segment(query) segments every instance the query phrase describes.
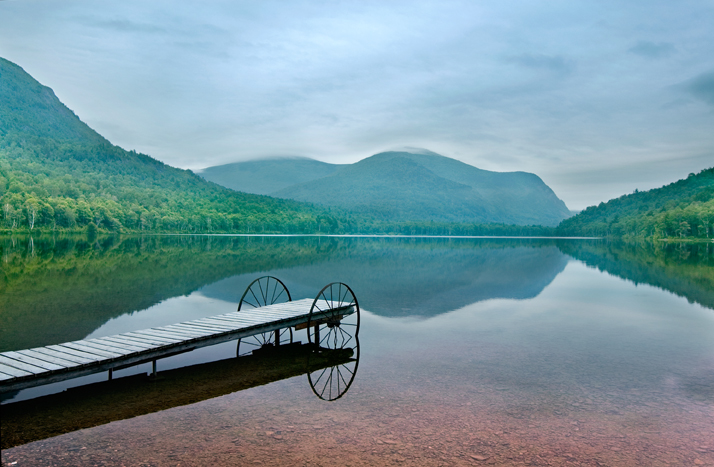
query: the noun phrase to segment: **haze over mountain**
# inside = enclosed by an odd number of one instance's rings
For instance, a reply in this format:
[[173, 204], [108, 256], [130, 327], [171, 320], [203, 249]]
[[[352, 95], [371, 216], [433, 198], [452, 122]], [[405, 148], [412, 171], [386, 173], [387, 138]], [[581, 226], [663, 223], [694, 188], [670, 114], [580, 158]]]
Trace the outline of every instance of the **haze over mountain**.
[[480, 169], [456, 160], [425, 150], [382, 152], [350, 165], [339, 166], [303, 158], [292, 158], [257, 160], [207, 168], [201, 175], [205, 178], [233, 189], [346, 209], [361, 215], [389, 221], [420, 221], [497, 223], [554, 226], [571, 214], [561, 199], [535, 174], [523, 172], [493, 172]]

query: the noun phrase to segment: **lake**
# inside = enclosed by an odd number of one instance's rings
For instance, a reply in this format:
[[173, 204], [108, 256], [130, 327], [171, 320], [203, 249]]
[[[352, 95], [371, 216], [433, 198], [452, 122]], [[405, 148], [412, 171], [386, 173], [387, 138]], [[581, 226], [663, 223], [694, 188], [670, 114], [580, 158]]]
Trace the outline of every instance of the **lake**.
[[[633, 244], [583, 239], [410, 238], [191, 236], [107, 237], [44, 237], [0, 237], [0, 351], [28, 348], [152, 327], [234, 311], [247, 285], [262, 274], [280, 277], [295, 299], [314, 297], [324, 285], [338, 280], [351, 286], [361, 305], [359, 366], [352, 385], [342, 398], [329, 402], [316, 398], [304, 373], [205, 400], [36, 441], [1, 451], [4, 465], [525, 465], [714, 465], [714, 243]], [[236, 344], [227, 343], [158, 361], [159, 373], [235, 357]], [[75, 386], [107, 380], [106, 373], [3, 395], [3, 408]], [[114, 372], [117, 379], [151, 371], [151, 363]], [[295, 331], [294, 340], [305, 340], [304, 331]]]

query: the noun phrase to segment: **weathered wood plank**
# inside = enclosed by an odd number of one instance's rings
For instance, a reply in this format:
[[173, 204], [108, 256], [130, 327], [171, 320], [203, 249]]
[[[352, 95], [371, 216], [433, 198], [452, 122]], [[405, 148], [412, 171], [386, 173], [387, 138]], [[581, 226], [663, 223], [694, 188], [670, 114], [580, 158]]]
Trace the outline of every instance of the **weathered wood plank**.
[[35, 373], [27, 371], [11, 366], [5, 365], [0, 362], [0, 371], [6, 374], [9, 374], [16, 378], [18, 377], [22, 377], [34, 375]]
[[166, 338], [162, 338], [154, 336], [149, 336], [144, 334], [140, 334], [137, 332], [129, 332], [119, 335], [123, 337], [125, 336], [134, 339], [141, 339], [152, 342], [157, 344], [166, 345], [174, 344], [179, 340], [175, 338], [170, 339]]
[[[222, 322], [226, 322], [230, 323], [230, 325], [235, 327], [236, 329], [258, 325], [266, 324], [270, 323], [276, 320], [261, 318], [257, 318], [246, 316], [244, 317], [238, 318], [231, 320], [214, 320], [219, 323]], [[199, 321], [209, 324], [214, 321], [209, 319]]]
[[141, 338], [134, 336], [129, 336], [125, 334], [119, 334], [121, 335], [109, 336], [104, 339], [110, 339], [117, 342], [125, 342], [130, 343], [133, 345], [142, 346], [146, 346], [150, 348], [154, 348], [159, 347], [166, 344], [145, 338]]
[[2, 355], [21, 362], [39, 367], [49, 371], [58, 370], [66, 367], [42, 360], [30, 356], [24, 355], [15, 351], [3, 352]]
[[63, 347], [72, 349], [82, 351], [86, 353], [95, 355], [99, 357], [105, 357], [99, 359], [102, 360], [105, 358], [114, 358], [122, 356], [122, 354], [100, 350], [87, 345], [83, 345], [75, 341], [76, 342], [72, 342], [60, 344], [60, 347]]
[[154, 328], [150, 329], [133, 331], [131, 334], [135, 334], [158, 339], [164, 339], [165, 342], [175, 344], [175, 343], [184, 341], [187, 338], [175, 335], [167, 335], [166, 333], [156, 332]]
[[56, 357], [48, 355], [28, 349], [29, 350], [23, 350], [17, 351], [17, 353], [40, 360], [56, 364], [64, 368], [69, 368], [77, 366], [77, 363]]
[[106, 359], [103, 356], [72, 348], [59, 345], [52, 345], [45, 348], [65, 353], [72, 355], [78, 356], [84, 358], [89, 359], [93, 362]]
[[96, 342], [92, 342], [92, 340], [87, 340], [85, 341], [76, 341], [75, 343], [92, 349], [101, 350], [102, 352], [106, 352], [113, 353], [119, 355], [125, 355], [133, 351], [125, 349], [120, 349]]
[[76, 364], [84, 364], [93, 362], [94, 360], [70, 354], [65, 352], [61, 352], [51, 349], [47, 347], [42, 347], [40, 348], [36, 348], [30, 349], [34, 352], [54, 357], [72, 362]]
[[0, 381], [8, 380], [11, 379], [15, 378], [14, 376], [10, 375], [0, 372]]
[[193, 335], [189, 333], [181, 333], [177, 331], [170, 331], [164, 330], [160, 328], [152, 328], [144, 331], [147, 333], [150, 333], [154, 335], [172, 337], [182, 340], [192, 339], [196, 337], [200, 337], [200, 335]]
[[[265, 322], [278, 319], [282, 319], [289, 318], [303, 314], [304, 313], [297, 314], [289, 313], [269, 312], [271, 313], [265, 312], [267, 313], [243, 313], [240, 317], [248, 317], [253, 319], [257, 319], [261, 320]], [[240, 319], [237, 317], [229, 317], [225, 319]]]
[[132, 353], [132, 350], [121, 349], [109, 346], [89, 340], [84, 340], [80, 341], [75, 341], [75, 344], [81, 345], [99, 351], [111, 353], [121, 356]]
[[157, 329], [166, 332], [176, 333], [182, 335], [187, 335], [190, 337], [201, 337], [221, 332], [214, 329], [201, 329], [194, 327], [181, 328], [177, 328], [173, 326], [165, 326]]
[[124, 342], [118, 342], [111, 339], [107, 337], [101, 337], [103, 338], [98, 338], [86, 340], [83, 342], [91, 342], [103, 345], [108, 347], [130, 352], [143, 351], [150, 347], [145, 345], [131, 344]]
[[119, 346], [137, 349], [140, 351], [143, 350], [156, 347], [156, 345], [148, 342], [138, 342], [134, 340], [129, 339], [124, 336], [114, 335], [116, 336], [107, 336], [96, 339], [102, 342], [104, 342], [108, 345], [117, 345]]
[[243, 327], [251, 326], [257, 324], [265, 324], [267, 320], [249, 320], [245, 319], [241, 320], [217, 320], [207, 318], [199, 321], [195, 321], [196, 324], [205, 324], [209, 325], [213, 324], [221, 326], [222, 325], [229, 326], [235, 329], [239, 329]]
[[[264, 323], [269, 322], [269, 320], [262, 318], [252, 316], [248, 314], [244, 314], [243, 316], [237, 317], [232, 319], [237, 323], [254, 324], [260, 324]], [[202, 322], [210, 318], [203, 318], [205, 319], [195, 320], [197, 322]]]
[[33, 374], [43, 373], [47, 371], [47, 369], [30, 364], [25, 363], [14, 359], [9, 358], [3, 355], [0, 355], [0, 361], [3, 365], [27, 372]]
[[215, 334], [219, 333], [233, 330], [234, 329], [227, 326], [223, 327], [205, 325], [201, 325], [193, 323], [182, 323], [165, 327], [169, 330], [171, 329], [191, 331], [196, 331], [196, 330], [208, 332]]
[[195, 326], [200, 328], [211, 329], [218, 331], [225, 331], [233, 329], [236, 329], [236, 325], [234, 324], [223, 321], [212, 322], [212, 321], [187, 321], [184, 323], [178, 323], [173, 326], [188, 326], [192, 327]]

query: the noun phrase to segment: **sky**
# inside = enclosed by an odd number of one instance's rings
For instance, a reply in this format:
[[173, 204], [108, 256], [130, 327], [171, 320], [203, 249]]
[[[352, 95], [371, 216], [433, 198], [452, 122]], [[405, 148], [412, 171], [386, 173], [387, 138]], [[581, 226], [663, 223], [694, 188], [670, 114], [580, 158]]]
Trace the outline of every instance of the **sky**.
[[490, 1], [208, 1], [0, 0], [0, 56], [19, 65], [58, 96], [77, 116], [116, 145], [146, 153], [168, 164], [197, 171], [209, 166], [264, 157], [305, 156], [332, 163], [352, 163], [381, 151], [410, 147], [424, 148], [490, 171], [531, 171], [539, 176], [575, 211], [634, 191], [658, 187], [714, 165], [714, 2], [710, 0]]

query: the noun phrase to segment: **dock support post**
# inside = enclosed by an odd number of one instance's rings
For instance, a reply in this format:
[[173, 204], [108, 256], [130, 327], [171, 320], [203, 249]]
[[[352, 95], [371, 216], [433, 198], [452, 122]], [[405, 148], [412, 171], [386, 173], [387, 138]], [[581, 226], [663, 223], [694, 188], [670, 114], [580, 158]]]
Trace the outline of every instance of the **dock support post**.
[[152, 377], [154, 378], [156, 377], [157, 369], [156, 360], [153, 360], [152, 363]]
[[108, 371], [108, 379], [110, 382], [113, 378], [113, 369], [110, 368]]
[[279, 329], [274, 331], [275, 335], [275, 344], [276, 346], [280, 345], [280, 331]]

